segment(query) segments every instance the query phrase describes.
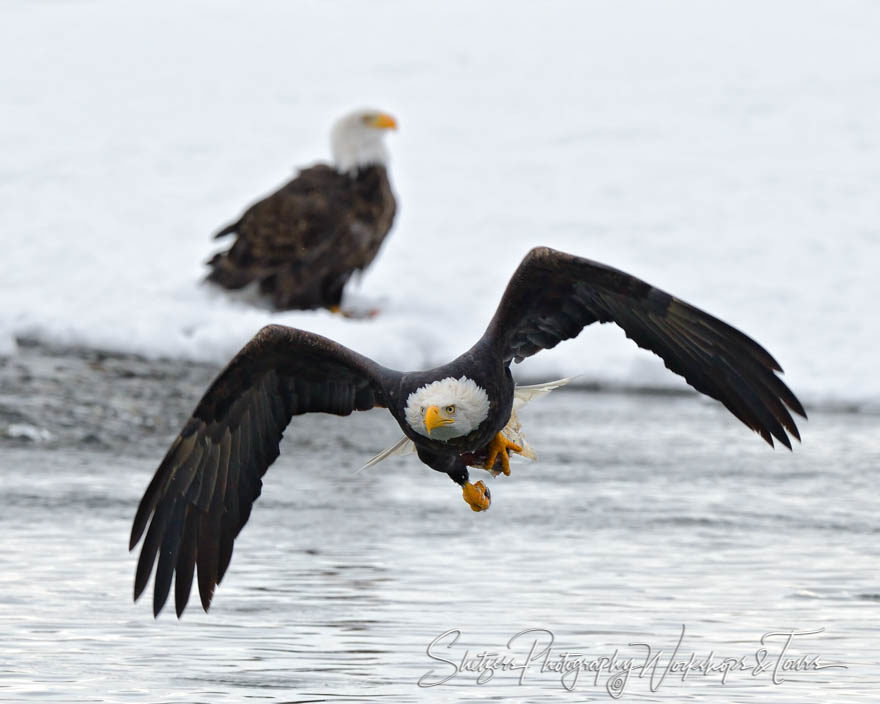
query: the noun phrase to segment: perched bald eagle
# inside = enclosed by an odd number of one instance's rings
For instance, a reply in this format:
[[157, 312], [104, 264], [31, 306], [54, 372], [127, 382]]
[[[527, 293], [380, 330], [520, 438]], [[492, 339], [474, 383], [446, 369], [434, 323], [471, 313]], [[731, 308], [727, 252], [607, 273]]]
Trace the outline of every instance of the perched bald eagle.
[[802, 404], [776, 374], [782, 368], [765, 349], [735, 328], [631, 275], [599, 263], [545, 248], [532, 249], [516, 270], [485, 333], [472, 348], [444, 366], [425, 371], [404, 373], [388, 369], [326, 338], [304, 331], [276, 325], [263, 328], [233, 359], [210, 386], [156, 471], [136, 512], [129, 543], [133, 550], [149, 525], [137, 565], [134, 589], [135, 600], [143, 592], [157, 560], [153, 606], [156, 615], [166, 601], [175, 571], [175, 598], [178, 617], [187, 603], [196, 564], [202, 605], [206, 610], [230, 560], [234, 542], [261, 491], [261, 477], [279, 454], [279, 441], [292, 416], [312, 412], [347, 415], [356, 410], [387, 407], [406, 438], [372, 460], [377, 461], [411, 443], [423, 463], [460, 484], [465, 501], [475, 512], [489, 508], [490, 495], [483, 482], [470, 483], [468, 466], [509, 474], [509, 452], [527, 453], [514, 412], [519, 404], [566, 381], [516, 389], [509, 364], [555, 346], [594, 322], [618, 324], [638, 345], [659, 355], [670, 370], [683, 376], [695, 389], [719, 401], [772, 446], [774, 437], [790, 449], [789, 435], [801, 439], [789, 409], [806, 418]]
[[334, 165], [319, 164], [305, 169], [279, 190], [249, 207], [240, 218], [218, 232], [215, 239], [235, 233], [237, 239], [228, 251], [216, 254], [207, 264], [212, 268], [206, 279], [227, 289], [239, 289], [256, 282], [276, 310], [326, 308], [338, 311], [344, 287], [353, 273], [364, 270], [373, 261], [392, 225], [397, 205], [387, 174], [388, 155], [383, 140], [384, 132], [397, 127], [395, 119], [386, 113], [365, 109], [345, 116], [336, 123], [330, 135]]

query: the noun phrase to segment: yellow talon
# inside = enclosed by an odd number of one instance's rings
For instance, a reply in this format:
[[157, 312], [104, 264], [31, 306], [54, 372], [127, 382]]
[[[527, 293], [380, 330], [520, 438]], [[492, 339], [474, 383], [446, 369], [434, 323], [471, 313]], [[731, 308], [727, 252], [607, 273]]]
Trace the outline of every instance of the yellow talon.
[[468, 482], [463, 485], [462, 495], [464, 499], [475, 512], [483, 511], [489, 508], [491, 500], [489, 490], [481, 480], [473, 484]]
[[343, 309], [338, 305], [327, 306], [327, 310], [333, 314], [339, 315], [344, 318], [355, 319], [371, 319], [377, 317], [381, 311], [377, 308], [374, 308], [361, 312], [346, 310]]
[[507, 440], [501, 432], [498, 432], [488, 446], [488, 457], [484, 467], [495, 475], [499, 472], [494, 470], [496, 458], [500, 456], [502, 469], [501, 470], [506, 476], [510, 476], [509, 451], [521, 454], [523, 447]]

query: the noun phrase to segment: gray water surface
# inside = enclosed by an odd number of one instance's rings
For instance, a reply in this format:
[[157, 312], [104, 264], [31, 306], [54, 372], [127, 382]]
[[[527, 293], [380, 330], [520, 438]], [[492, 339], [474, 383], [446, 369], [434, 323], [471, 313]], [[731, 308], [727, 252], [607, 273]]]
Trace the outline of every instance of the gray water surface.
[[[527, 660], [532, 641], [546, 646], [548, 633], [523, 635], [508, 649], [509, 638], [528, 628], [553, 632], [552, 662], [568, 650], [591, 662], [614, 653], [643, 663], [646, 643], [664, 652], [653, 684], [633, 670], [621, 693], [623, 701], [876, 702], [880, 686], [880, 524], [875, 486], [880, 450], [877, 416], [813, 412], [795, 452], [771, 449], [717, 405], [692, 396], [653, 396], [557, 391], [522, 412], [524, 430], [539, 455], [538, 463], [515, 462], [511, 476], [491, 480], [493, 507], [482, 515], [469, 511], [454, 483], [410, 457], [395, 458], [366, 473], [353, 471], [399, 435], [386, 411], [294, 419], [209, 612], [202, 613], [196, 596], [179, 622], [170, 606], [154, 621], [149, 598], [130, 601], [136, 554], [126, 552], [130, 524], [138, 500], [167, 445], [216, 369], [189, 365], [26, 348], [0, 366], [0, 535], [0, 701], [188, 702], [431, 701], [609, 701], [609, 673], [581, 673], [570, 694], [556, 672], [508, 669], [477, 685], [475, 672], [461, 672], [435, 688], [420, 687], [456, 673], [449, 661], [477, 664], [484, 651], [507, 656], [514, 666]], [[656, 681], [685, 627], [676, 662], [710, 655], [754, 661], [763, 634], [772, 631], [824, 631], [799, 638], [789, 651], [847, 667], [789, 672], [775, 685], [770, 671], [698, 674]], [[429, 643], [451, 629], [461, 630], [457, 643], [442, 639], [427, 656]], [[781, 641], [771, 639], [769, 658], [778, 654]]]

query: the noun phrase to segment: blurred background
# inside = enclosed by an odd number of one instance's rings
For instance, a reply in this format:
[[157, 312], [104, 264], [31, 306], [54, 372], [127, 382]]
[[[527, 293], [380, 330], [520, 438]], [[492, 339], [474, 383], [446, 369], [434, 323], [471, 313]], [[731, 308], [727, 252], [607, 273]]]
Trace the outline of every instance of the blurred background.
[[[801, 674], [781, 686], [746, 675], [724, 686], [714, 679], [629, 690], [640, 701], [874, 701], [880, 675], [876, 630], [879, 560], [874, 477], [880, 457], [880, 375], [877, 370], [880, 239], [880, 5], [869, 0], [544, 2], [309, 2], [0, 0], [0, 530], [4, 537], [0, 560], [0, 701], [364, 701], [466, 700], [556, 701], [566, 692], [550, 677], [521, 688], [513, 678], [420, 691], [414, 682], [431, 668], [426, 643], [449, 628], [462, 628], [471, 651], [497, 649], [524, 627], [552, 628], [562, 645], [603, 656], [638, 639], [671, 648], [686, 622], [686, 651], [752, 655], [762, 633], [775, 628], [826, 629], [803, 649], [849, 668]], [[516, 264], [534, 245], [548, 245], [626, 270], [726, 320], [768, 347], [810, 414], [795, 452], [772, 451], [716, 404], [688, 395], [684, 383], [615, 329], [598, 327], [517, 367], [522, 382], [579, 374], [582, 390], [555, 392], [523, 413], [524, 428], [541, 461], [492, 484], [493, 508], [475, 519], [449, 481], [408, 458], [396, 458], [371, 475], [351, 472], [398, 435], [385, 412], [302, 419], [290, 430], [208, 616], [192, 604], [181, 622], [129, 601], [135, 558], [125, 544], [135, 506], [168, 444], [217, 370], [262, 324], [277, 322], [317, 331], [397, 369], [419, 369], [443, 363], [469, 347], [483, 331]], [[348, 321], [325, 311], [272, 313], [203, 286], [213, 233], [305, 165], [329, 159], [329, 127], [340, 114], [365, 105], [387, 110], [401, 125], [387, 140], [399, 213], [382, 253], [349, 295], [383, 311], [373, 321]], [[578, 688], [583, 696], [605, 699], [601, 681]]]
[[[809, 402], [879, 407], [880, 381], [874, 362], [880, 324], [868, 307], [880, 290], [874, 270], [880, 259], [880, 76], [874, 36], [880, 25], [880, 7], [870, 2], [551, 2], [546, 4], [359, 2], [174, 3], [4, 2], [0, 184], [3, 254], [0, 263], [0, 349], [12, 351], [15, 337], [222, 363], [268, 319], [327, 334], [394, 368], [418, 369], [444, 362], [470, 346], [484, 328], [513, 269], [530, 247], [545, 244], [623, 268], [747, 331], [778, 357], [793, 388]], [[209, 237], [252, 202], [290, 178], [297, 167], [329, 158], [329, 126], [341, 113], [368, 104], [397, 115], [401, 129], [388, 140], [400, 213], [383, 251], [354, 293], [380, 305], [384, 315], [359, 326], [322, 312], [269, 315], [200, 285], [206, 258], [222, 247]], [[638, 352], [617, 330], [590, 330], [588, 340], [541, 355], [520, 368], [526, 378], [583, 373], [587, 379], [625, 385], [678, 384], [649, 353]]]

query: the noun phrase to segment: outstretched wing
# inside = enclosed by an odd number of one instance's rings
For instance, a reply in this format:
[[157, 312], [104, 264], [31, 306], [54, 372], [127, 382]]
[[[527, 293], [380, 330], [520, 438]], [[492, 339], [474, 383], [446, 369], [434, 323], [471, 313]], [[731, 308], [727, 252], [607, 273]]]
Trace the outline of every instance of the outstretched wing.
[[697, 390], [720, 401], [740, 420], [763, 437], [772, 446], [774, 437], [790, 449], [791, 443], [786, 431], [799, 440], [800, 436], [788, 408], [806, 418], [805, 411], [796, 397], [775, 373], [783, 371], [774, 358], [754, 340], [724, 322], [631, 275], [596, 262], [546, 248], [535, 248], [528, 253], [513, 275], [482, 340], [507, 363], [525, 358], [578, 335], [584, 327], [595, 322], [616, 322], [637, 345], [658, 354], [670, 370], [684, 377]]
[[383, 388], [390, 371], [324, 337], [287, 327], [272, 325], [259, 330], [212, 383], [162, 461], [140, 502], [131, 531], [130, 550], [136, 545], [147, 528], [136, 571], [134, 594], [136, 600], [146, 587], [154, 564], [157, 560], [153, 605], [155, 615], [166, 602], [174, 572], [176, 612], [179, 617], [188, 601], [196, 564], [202, 606], [207, 611], [216, 585], [221, 581], [231, 558], [233, 542], [249, 517], [252, 505], [261, 493], [262, 476], [278, 455], [281, 437], [292, 416], [310, 412], [323, 412], [341, 415], [386, 405]]

